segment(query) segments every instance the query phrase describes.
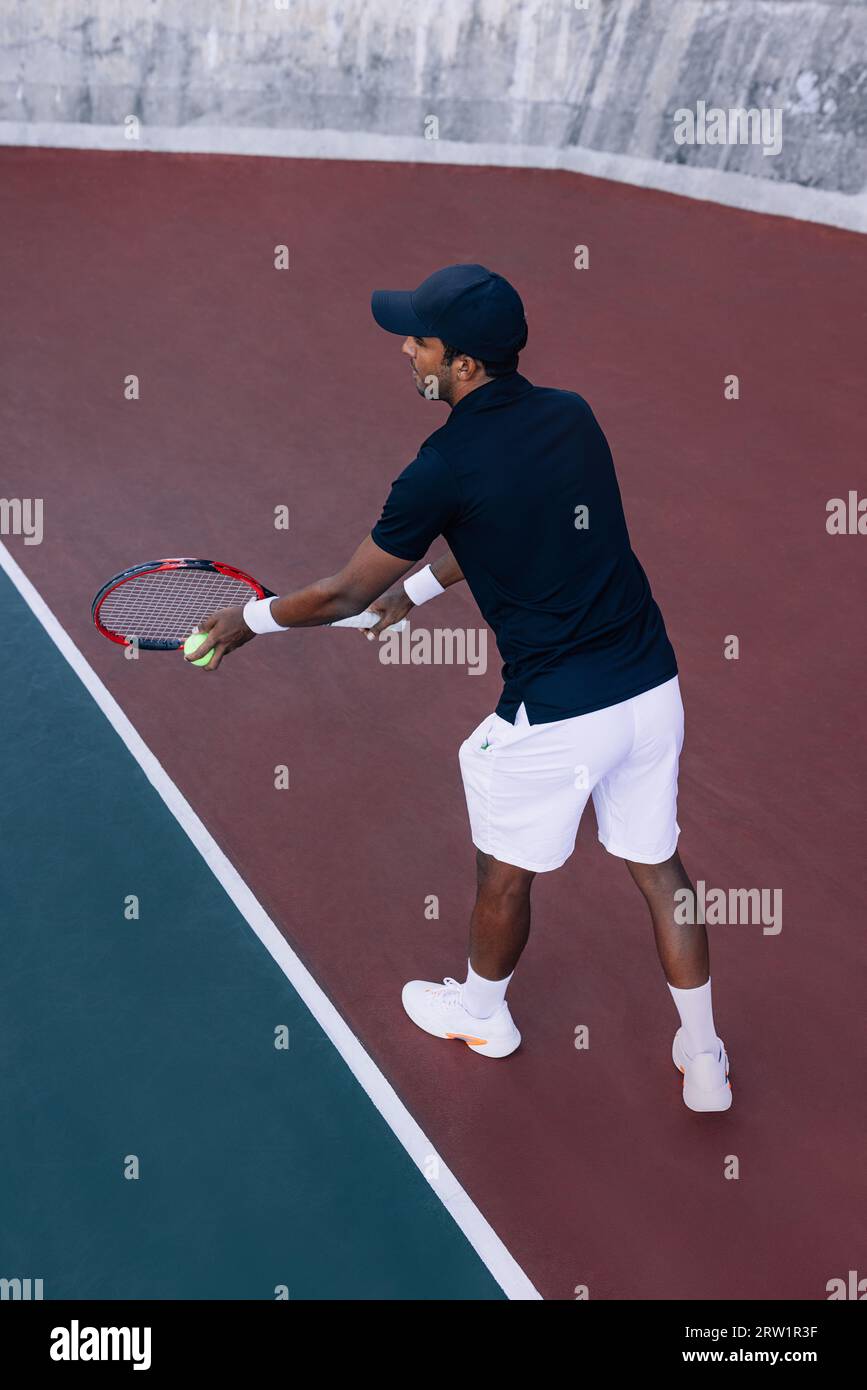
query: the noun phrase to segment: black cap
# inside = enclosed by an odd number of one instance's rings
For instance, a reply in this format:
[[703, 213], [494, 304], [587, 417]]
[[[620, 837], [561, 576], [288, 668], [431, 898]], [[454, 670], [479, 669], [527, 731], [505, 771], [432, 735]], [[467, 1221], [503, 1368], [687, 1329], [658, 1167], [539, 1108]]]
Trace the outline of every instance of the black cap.
[[404, 336], [436, 337], [465, 353], [482, 361], [505, 362], [522, 349], [527, 340], [527, 328], [522, 301], [513, 286], [503, 277], [477, 264], [456, 264], [434, 272], [414, 291], [377, 290], [372, 293], [371, 308], [376, 322], [387, 331]]

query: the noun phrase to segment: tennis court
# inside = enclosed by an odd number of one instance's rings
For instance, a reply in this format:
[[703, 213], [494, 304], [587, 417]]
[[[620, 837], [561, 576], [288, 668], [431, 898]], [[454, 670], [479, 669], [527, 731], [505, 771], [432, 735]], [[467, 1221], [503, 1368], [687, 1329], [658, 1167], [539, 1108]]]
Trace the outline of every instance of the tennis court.
[[[597, 1299], [824, 1298], [827, 1280], [853, 1267], [864, 1184], [860, 1155], [861, 987], [860, 819], [863, 568], [859, 536], [827, 534], [826, 500], [865, 486], [860, 427], [863, 241], [856, 233], [704, 203], [567, 172], [159, 153], [2, 149], [2, 262], [6, 283], [3, 496], [44, 499], [42, 543], [6, 534], [2, 550], [3, 1073], [3, 1271], [43, 1278], [46, 1298], [268, 1298], [571, 1299], [582, 1285]], [[90, 598], [108, 574], [158, 555], [209, 555], [243, 565], [283, 591], [335, 570], [375, 522], [388, 486], [432, 427], [392, 344], [369, 319], [372, 287], [416, 282], [434, 266], [478, 257], [519, 284], [531, 327], [524, 374], [586, 395], [611, 440], [635, 548], [651, 576], [679, 657], [688, 724], [681, 790], [684, 861], [709, 885], [781, 892], [781, 931], [746, 924], [711, 928], [715, 992], [732, 1061], [737, 1104], [725, 1117], [686, 1112], [669, 1053], [672, 1017], [641, 903], [584, 822], [574, 860], [538, 883], [533, 940], [512, 989], [525, 1045], [496, 1068], [418, 1033], [399, 1007], [402, 981], [461, 965], [473, 870], [455, 750], [499, 693], [496, 654], [480, 676], [451, 665], [385, 665], [357, 633], [309, 629], [251, 646], [204, 680], [173, 653], [127, 658], [90, 625]], [[482, 624], [467, 592], [443, 597], [436, 623], [475, 630]], [[593, 276], [575, 272], [575, 241], [593, 246]], [[290, 272], [274, 270], [275, 244], [291, 245]], [[725, 400], [722, 379], [736, 370], [741, 399]], [[740, 636], [740, 659], [723, 658], [727, 635]]]

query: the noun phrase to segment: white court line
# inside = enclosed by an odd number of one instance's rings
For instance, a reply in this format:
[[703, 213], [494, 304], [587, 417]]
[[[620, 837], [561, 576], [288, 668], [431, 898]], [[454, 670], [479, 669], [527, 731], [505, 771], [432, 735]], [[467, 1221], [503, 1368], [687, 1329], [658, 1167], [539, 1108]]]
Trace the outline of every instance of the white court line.
[[0, 121], [0, 145], [34, 147], [140, 151], [391, 162], [550, 169], [567, 171], [755, 212], [824, 224], [867, 233], [867, 192], [853, 195], [713, 168], [687, 165], [572, 146], [554, 146], [442, 140], [430, 141], [422, 137], [320, 128], [307, 130], [254, 127], [211, 127], [200, 125], [165, 127], [142, 125], [138, 141], [127, 140], [120, 126], [85, 123]]
[[[0, 540], [0, 566], [71, 667], [235, 905], [290, 982], [407, 1153], [422, 1172], [436, 1150], [321, 988], [317, 985], [288, 943], [98, 676], [7, 549]], [[429, 1184], [489, 1271], [511, 1300], [537, 1300], [542, 1297], [450, 1170], [439, 1160], [439, 1179]]]

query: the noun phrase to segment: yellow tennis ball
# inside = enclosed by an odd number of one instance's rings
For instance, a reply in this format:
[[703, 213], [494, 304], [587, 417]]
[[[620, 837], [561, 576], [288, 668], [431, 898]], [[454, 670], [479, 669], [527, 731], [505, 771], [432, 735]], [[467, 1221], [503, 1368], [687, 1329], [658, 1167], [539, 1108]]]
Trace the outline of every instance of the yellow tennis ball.
[[[195, 632], [185, 639], [184, 648], [184, 652], [186, 656], [191, 656], [207, 638], [208, 634], [201, 632]], [[205, 656], [191, 663], [197, 666], [207, 666], [211, 661], [213, 654], [213, 650], [208, 652]]]

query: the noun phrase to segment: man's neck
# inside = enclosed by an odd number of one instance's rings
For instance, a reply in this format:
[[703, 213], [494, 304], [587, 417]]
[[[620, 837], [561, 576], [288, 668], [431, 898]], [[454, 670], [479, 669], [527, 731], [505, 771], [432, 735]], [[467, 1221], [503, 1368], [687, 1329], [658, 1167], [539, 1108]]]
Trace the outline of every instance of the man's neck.
[[477, 381], [465, 384], [457, 383], [454, 389], [454, 395], [449, 403], [450, 408], [454, 408], [459, 402], [474, 391], [489, 384], [496, 378], [484, 376]]

